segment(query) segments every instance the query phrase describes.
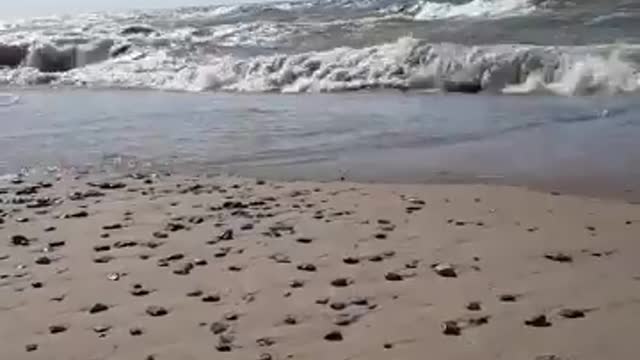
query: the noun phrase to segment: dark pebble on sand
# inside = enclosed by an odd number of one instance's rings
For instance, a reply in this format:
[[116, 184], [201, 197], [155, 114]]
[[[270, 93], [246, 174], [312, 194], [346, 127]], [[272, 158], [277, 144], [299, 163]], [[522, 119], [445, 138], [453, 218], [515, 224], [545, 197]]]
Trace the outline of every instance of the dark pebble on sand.
[[26, 345], [25, 346], [25, 351], [28, 352], [32, 352], [37, 350], [38, 349], [38, 345], [36, 344], [28, 344]]
[[129, 329], [129, 334], [132, 336], [140, 336], [144, 334], [144, 330], [141, 328], [136, 327]]
[[89, 215], [87, 211], [81, 210], [83, 211], [79, 211], [71, 213], [70, 213], [63, 215], [63, 218], [67, 219], [72, 218], [85, 218]]
[[559, 315], [565, 318], [570, 319], [574, 319], [581, 318], [585, 317], [585, 313], [583, 310], [575, 309], [564, 309], [559, 312]]
[[347, 304], [343, 302], [334, 302], [330, 304], [331, 309], [338, 311], [344, 310], [347, 306]]
[[45, 256], [40, 256], [42, 257], [38, 257], [35, 261], [36, 264], [41, 265], [48, 265], [52, 263], [52, 261], [49, 257]]
[[461, 333], [461, 329], [459, 325], [458, 325], [456, 321], [447, 321], [442, 324], [442, 330], [443, 334], [451, 336], [459, 336]]
[[519, 297], [518, 295], [510, 294], [504, 294], [499, 296], [499, 300], [502, 302], [515, 302], [517, 301]]
[[530, 318], [531, 319], [525, 321], [525, 324], [529, 326], [536, 327], [548, 327], [552, 325], [548, 320], [546, 316], [544, 315], [537, 315]]
[[164, 316], [168, 314], [168, 310], [165, 308], [161, 306], [151, 305], [146, 308], [145, 312], [149, 315], [153, 317], [159, 317]]
[[273, 339], [268, 337], [264, 337], [256, 340], [256, 344], [261, 347], [268, 347], [272, 346], [276, 344], [276, 341]]
[[114, 257], [109, 255], [105, 255], [105, 256], [98, 257], [93, 259], [94, 262], [102, 264], [107, 263], [113, 260], [114, 258]]
[[152, 236], [159, 239], [164, 239], [168, 238], [168, 234], [164, 232], [157, 231], [152, 233]]
[[315, 303], [321, 305], [325, 305], [329, 303], [330, 299], [328, 297], [324, 297], [316, 300]]
[[96, 252], [104, 252], [109, 251], [111, 250], [111, 246], [107, 245], [96, 245], [98, 246], [94, 246], [93, 249]]
[[474, 302], [469, 302], [466, 307], [468, 310], [473, 311], [481, 311], [482, 309], [481, 303], [476, 301], [472, 301]]
[[337, 278], [331, 281], [331, 285], [335, 287], [345, 287], [350, 285], [351, 284], [351, 280], [347, 278]]
[[549, 253], [545, 254], [545, 258], [552, 261], [564, 263], [569, 263], [573, 261], [573, 258], [569, 255], [559, 252], [555, 252], [557, 253]]
[[66, 242], [64, 241], [52, 241], [48, 243], [50, 247], [54, 248], [66, 246]]
[[26, 237], [22, 235], [13, 235], [11, 238], [11, 244], [15, 246], [29, 246], [30, 242], [30, 240]]
[[387, 238], [387, 234], [383, 233], [378, 233], [373, 236], [377, 239], [381, 239], [379, 240], [385, 239]]
[[355, 265], [359, 263], [361, 261], [357, 258], [353, 257], [347, 257], [343, 259], [343, 262], [348, 265]]
[[193, 290], [195, 291], [191, 291], [186, 294], [187, 297], [199, 297], [203, 295], [203, 291], [199, 290]]
[[180, 265], [177, 269], [173, 270], [173, 273], [177, 275], [183, 275], [181, 276], [189, 275], [192, 270], [193, 270], [194, 266], [192, 263], [188, 262], [187, 263]]
[[336, 330], [335, 330], [328, 333], [324, 336], [324, 338], [326, 341], [330, 341], [334, 342], [341, 341], [343, 340], [343, 336], [341, 332]]
[[232, 229], [228, 229], [218, 236], [218, 239], [222, 241], [229, 241], [234, 239], [234, 233]]
[[43, 287], [43, 283], [41, 282], [32, 282], [31, 284], [32, 288], [37, 289], [39, 289]]
[[302, 280], [295, 279], [290, 282], [289, 285], [292, 288], [300, 288], [304, 287], [304, 281]]
[[96, 303], [89, 309], [89, 313], [92, 314], [103, 312], [109, 309], [110, 308], [106, 305], [102, 303]]
[[402, 275], [399, 274], [394, 272], [389, 272], [385, 274], [385, 279], [388, 281], [402, 281], [403, 279]]
[[116, 223], [112, 224], [105, 225], [101, 228], [104, 230], [113, 230], [122, 229], [123, 225], [119, 223]]
[[49, 333], [52, 334], [57, 334], [62, 333], [67, 331], [67, 326], [63, 325], [52, 325], [50, 326], [49, 327]]
[[254, 229], [254, 225], [252, 223], [249, 223], [242, 225], [240, 229], [244, 231], [248, 231]]
[[443, 277], [453, 278], [457, 277], [457, 274], [454, 267], [452, 265], [446, 264], [442, 263], [444, 264], [437, 264], [432, 267], [434, 271], [435, 272], [439, 275]]
[[296, 242], [303, 244], [309, 244], [313, 242], [313, 239], [304, 237], [296, 239]]
[[289, 325], [296, 325], [298, 322], [297, 318], [292, 315], [287, 315], [283, 321], [284, 324]]
[[221, 298], [220, 296], [216, 294], [217, 295], [208, 295], [202, 298], [202, 301], [206, 303], [213, 303], [218, 302], [222, 299]]
[[297, 269], [301, 271], [311, 272], [315, 272], [317, 269], [315, 265], [310, 263], [304, 263], [306, 264], [301, 264], [297, 266]]
[[213, 322], [210, 327], [210, 330], [213, 334], [217, 335], [221, 334], [225, 332], [229, 329], [229, 325], [223, 322]]

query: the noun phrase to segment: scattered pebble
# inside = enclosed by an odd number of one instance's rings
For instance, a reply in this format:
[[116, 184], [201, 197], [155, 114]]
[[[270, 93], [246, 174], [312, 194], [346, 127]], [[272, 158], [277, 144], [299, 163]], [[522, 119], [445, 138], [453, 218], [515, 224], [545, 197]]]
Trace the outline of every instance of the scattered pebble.
[[313, 239], [304, 237], [296, 239], [296, 242], [303, 244], [309, 244], [313, 242]]
[[38, 257], [35, 261], [36, 264], [41, 265], [48, 265], [52, 263], [52, 261], [49, 257], [45, 256], [40, 256], [42, 257]]
[[146, 308], [145, 312], [149, 315], [153, 317], [159, 317], [164, 316], [168, 314], [168, 310], [165, 308], [161, 306], [151, 305]]
[[548, 253], [544, 255], [546, 259], [548, 259], [552, 261], [563, 263], [569, 263], [573, 261], [573, 259], [571, 256], [564, 253], [558, 252], [554, 252], [556, 253]]
[[574, 309], [562, 309], [558, 314], [563, 317], [569, 319], [585, 318], [585, 312], [584, 310]]
[[305, 263], [297, 266], [297, 269], [301, 271], [311, 272], [315, 272], [317, 269], [315, 265], [310, 263]]
[[144, 334], [144, 329], [138, 327], [134, 327], [129, 329], [129, 334], [132, 336], [140, 336]]
[[213, 303], [221, 301], [221, 297], [219, 295], [215, 294], [216, 295], [208, 295], [202, 298], [202, 301], [206, 303]]
[[264, 337], [256, 340], [256, 344], [261, 347], [268, 347], [272, 346], [276, 344], [276, 341], [273, 339], [268, 337]]
[[65, 325], [52, 325], [50, 326], [49, 327], [49, 333], [52, 334], [57, 334], [62, 333], [67, 331], [68, 327]]
[[331, 285], [335, 287], [344, 287], [348, 286], [353, 282], [349, 279], [347, 278], [337, 278], [331, 281]]
[[442, 324], [442, 330], [443, 334], [451, 336], [459, 336], [461, 333], [461, 329], [456, 321], [447, 321]]
[[327, 341], [335, 342], [344, 340], [343, 339], [343, 336], [341, 332], [336, 330], [333, 330], [325, 335], [324, 338]]
[[110, 308], [106, 305], [102, 303], [96, 303], [89, 309], [89, 313], [91, 314], [95, 314], [106, 311]]
[[23, 235], [13, 235], [10, 240], [11, 240], [11, 244], [15, 246], [29, 246], [31, 241], [25, 236]]
[[503, 302], [515, 302], [518, 300], [519, 296], [520, 295], [510, 294], [503, 294], [499, 296], [499, 300]]
[[25, 348], [26, 352], [32, 352], [37, 350], [38, 349], [38, 345], [36, 344], [28, 344], [24, 346], [26, 347]]
[[548, 320], [546, 316], [544, 315], [537, 315], [525, 321], [525, 324], [529, 326], [536, 327], [548, 327], [552, 325]]
[[452, 278], [458, 277], [454, 267], [449, 264], [443, 263], [441, 264], [437, 264], [432, 267], [434, 271], [435, 272], [439, 275], [443, 277], [447, 277]]
[[385, 274], [385, 279], [388, 281], [401, 281], [403, 280], [403, 276], [395, 272], [389, 272]]
[[468, 310], [473, 311], [481, 311], [482, 309], [481, 303], [476, 301], [472, 301], [474, 302], [469, 302], [466, 307]]
[[213, 334], [217, 335], [221, 334], [225, 332], [229, 329], [229, 325], [227, 323], [221, 322], [213, 322], [210, 327], [210, 330]]
[[284, 324], [291, 325], [296, 325], [298, 322], [297, 318], [292, 315], [287, 315], [283, 321]]
[[218, 239], [224, 241], [229, 241], [234, 239], [234, 233], [232, 229], [228, 229], [218, 236]]
[[343, 259], [343, 262], [348, 265], [355, 265], [359, 263], [361, 261], [357, 258], [353, 257], [347, 257]]

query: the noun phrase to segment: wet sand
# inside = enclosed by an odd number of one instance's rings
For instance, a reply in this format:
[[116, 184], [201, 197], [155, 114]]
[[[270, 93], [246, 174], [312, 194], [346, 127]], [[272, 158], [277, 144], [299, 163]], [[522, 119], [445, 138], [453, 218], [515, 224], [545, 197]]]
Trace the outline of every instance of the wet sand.
[[640, 308], [640, 206], [624, 202], [531, 191], [517, 187], [478, 185], [368, 185], [344, 182], [267, 182], [231, 177], [187, 178], [177, 176], [108, 178], [64, 176], [57, 182], [36, 184], [24, 183], [3, 185], [0, 198], [0, 334], [6, 359], [425, 359], [591, 360], [636, 358]]

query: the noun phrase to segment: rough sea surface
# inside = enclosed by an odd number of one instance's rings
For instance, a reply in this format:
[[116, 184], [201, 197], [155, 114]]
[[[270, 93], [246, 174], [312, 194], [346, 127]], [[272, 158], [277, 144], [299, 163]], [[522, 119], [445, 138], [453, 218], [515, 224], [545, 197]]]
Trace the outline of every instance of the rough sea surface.
[[219, 6], [61, 16], [0, 22], [0, 84], [7, 86], [59, 85], [78, 87], [155, 89], [200, 92], [206, 91], [299, 93], [388, 89], [437, 91], [509, 93], [513, 94], [546, 93], [561, 95], [585, 95], [636, 92], [640, 85], [640, 0], [589, 0], [583, 1], [541, 0], [303, 0], [252, 5]]

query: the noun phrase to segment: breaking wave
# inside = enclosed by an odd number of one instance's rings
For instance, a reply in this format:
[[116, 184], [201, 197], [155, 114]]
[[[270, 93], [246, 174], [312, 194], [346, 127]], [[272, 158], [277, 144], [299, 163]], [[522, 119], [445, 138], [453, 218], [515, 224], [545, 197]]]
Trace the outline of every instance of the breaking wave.
[[[561, 95], [585, 95], [603, 93], [611, 94], [637, 91], [640, 86], [640, 77], [637, 64], [631, 59], [640, 57], [640, 48], [629, 45], [586, 47], [548, 47], [517, 45], [471, 46], [452, 44], [434, 44], [405, 36], [396, 42], [358, 49], [345, 47], [319, 52], [268, 55], [245, 58], [212, 55], [195, 61], [173, 56], [165, 50], [152, 53], [134, 52], [99, 62], [113, 52], [107, 41], [84, 49], [57, 50], [47, 46], [38, 47], [27, 56], [27, 66], [0, 71], [0, 82], [15, 85], [54, 84], [76, 86], [141, 88], [190, 91], [263, 92], [299, 93], [347, 91], [381, 89], [428, 89], [458, 92], [473, 92], [484, 91], [514, 94], [545, 92]], [[60, 72], [53, 71], [80, 64], [84, 66]]]
[[[511, 94], [546, 93], [562, 95], [580, 95], [636, 92], [639, 86], [640, 45], [640, 38], [619, 43], [605, 37], [617, 28], [598, 29], [603, 13], [625, 14], [625, 25], [635, 29], [633, 20], [640, 19], [640, 10], [623, 2], [613, 5], [590, 1], [578, 12], [584, 21], [576, 21], [575, 5], [557, 0], [312, 0], [266, 4], [202, 7], [106, 14], [85, 14], [72, 17], [52, 17], [0, 23], [0, 85], [15, 86], [52, 85], [197, 91], [305, 93], [383, 89], [428, 90], [473, 93], [480, 91]], [[578, 26], [589, 41], [576, 41], [577, 36], [569, 31], [549, 33], [549, 21], [556, 26]], [[562, 46], [544, 45], [551, 35], [554, 44], [565, 38]], [[591, 44], [592, 37], [606, 40]], [[530, 30], [522, 26], [536, 23]]]
[[427, 1], [423, 3], [415, 16], [415, 20], [430, 20], [463, 17], [493, 17], [522, 15], [533, 11], [537, 8], [528, 0], [474, 0], [464, 3], [438, 2]]

